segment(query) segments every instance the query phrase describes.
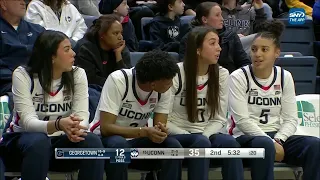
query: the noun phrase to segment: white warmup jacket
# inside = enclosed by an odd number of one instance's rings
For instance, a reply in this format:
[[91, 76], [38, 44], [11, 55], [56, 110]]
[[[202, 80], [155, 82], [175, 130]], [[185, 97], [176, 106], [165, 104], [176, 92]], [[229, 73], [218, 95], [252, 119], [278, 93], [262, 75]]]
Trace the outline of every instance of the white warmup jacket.
[[68, 4], [63, 6], [61, 14], [60, 21], [57, 16], [51, 8], [43, 3], [41, 0], [33, 0], [29, 3], [26, 14], [25, 20], [43, 26], [45, 29], [59, 31], [65, 33], [67, 36], [75, 41], [77, 41], [83, 37], [87, 29], [85, 22], [82, 16], [79, 12], [74, 5], [68, 2]]

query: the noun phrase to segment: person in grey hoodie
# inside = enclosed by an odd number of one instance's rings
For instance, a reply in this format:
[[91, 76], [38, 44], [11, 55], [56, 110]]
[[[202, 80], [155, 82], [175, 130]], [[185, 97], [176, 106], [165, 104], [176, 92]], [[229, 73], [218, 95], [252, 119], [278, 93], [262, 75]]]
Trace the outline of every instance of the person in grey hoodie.
[[[232, 30], [237, 33], [240, 37], [246, 36], [252, 34], [256, 32], [256, 26], [268, 19], [264, 11], [263, 5], [263, 1], [261, 0], [255, 0], [253, 1], [251, 6], [241, 6], [238, 2], [240, 1], [238, 0], [222, 0], [221, 5], [222, 3], [222, 15], [224, 20], [224, 24], [227, 29]], [[253, 6], [255, 8], [250, 8]]]
[[69, 0], [79, 11], [81, 14], [91, 16], [95, 16], [99, 17], [101, 15], [98, 8], [98, 3], [99, 5], [100, 0]]

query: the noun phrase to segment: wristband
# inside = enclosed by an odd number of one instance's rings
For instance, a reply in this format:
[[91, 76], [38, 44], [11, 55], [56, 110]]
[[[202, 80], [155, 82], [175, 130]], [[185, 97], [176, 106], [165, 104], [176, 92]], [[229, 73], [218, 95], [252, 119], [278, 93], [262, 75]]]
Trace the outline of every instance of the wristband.
[[280, 139], [276, 138], [275, 141], [282, 146], [283, 146], [283, 143]]
[[59, 131], [61, 131], [60, 124], [60, 120], [63, 118], [61, 116], [57, 118], [56, 123], [56, 129]]

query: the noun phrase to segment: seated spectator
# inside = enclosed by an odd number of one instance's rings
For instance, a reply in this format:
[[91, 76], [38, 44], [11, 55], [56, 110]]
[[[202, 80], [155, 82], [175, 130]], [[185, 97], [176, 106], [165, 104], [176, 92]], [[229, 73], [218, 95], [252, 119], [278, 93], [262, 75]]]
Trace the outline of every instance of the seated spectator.
[[127, 4], [127, 0], [101, 0], [99, 4], [99, 10], [101, 14], [115, 14], [119, 16], [120, 16], [120, 21], [122, 25], [123, 29], [123, 38], [126, 42], [126, 45], [130, 52], [138, 51], [138, 41], [135, 33], [135, 29], [131, 20], [128, 15], [129, 9], [128, 5]]
[[84, 20], [82, 16], [76, 8], [76, 7], [66, 0], [33, 0], [28, 4], [27, 12], [25, 18], [27, 21], [38, 24], [42, 26], [48, 30], [54, 30], [59, 31], [65, 33], [69, 37], [72, 42], [73, 46], [78, 40], [82, 38], [86, 31], [87, 27]]
[[78, 10], [81, 14], [91, 16], [95, 16], [99, 17], [100, 15], [99, 8], [98, 10], [98, 5], [100, 1], [101, 0], [69, 0]]
[[144, 17], [154, 17], [155, 15], [153, 9], [156, 9], [156, 5], [155, 1], [144, 1], [128, 0], [128, 4], [130, 8], [129, 12], [130, 18], [135, 28], [135, 31], [137, 39], [140, 40], [142, 39], [141, 23], [141, 19]]
[[320, 24], [320, 0], [317, 0], [314, 5], [313, 7], [313, 11], [312, 15], [313, 19], [316, 23], [316, 24]]
[[26, 65], [27, 63], [35, 41], [39, 34], [45, 30], [44, 28], [38, 25], [23, 20], [25, 13], [26, 9], [26, 5], [24, 0], [0, 0], [0, 25], [1, 29], [0, 40], [0, 97], [7, 92], [11, 92], [12, 80], [12, 76], [13, 70], [17, 67], [21, 65]]
[[247, 7], [242, 7], [238, 2], [238, 0], [222, 0], [222, 15], [224, 20], [224, 24], [226, 28], [232, 30], [238, 34], [240, 38], [241, 37], [249, 35], [255, 33], [255, 27], [259, 24], [267, 20], [267, 18], [263, 8], [263, 1], [261, 0], [255, 0], [251, 3], [254, 7], [254, 9], [251, 9], [251, 6]]
[[298, 0], [285, 0], [285, 2], [289, 9], [294, 8], [302, 8], [304, 9], [307, 16], [311, 18], [312, 16], [312, 10], [313, 12], [312, 6], [314, 2], [314, 0], [300, 0], [302, 1]]
[[71, 44], [66, 35], [60, 32], [48, 30], [40, 34], [35, 43], [28, 66], [19, 66], [13, 73], [13, 82], [12, 89], [14, 105], [13, 116], [13, 120], [10, 125], [9, 132], [5, 133], [0, 143], [1, 157], [7, 170], [15, 172], [21, 172], [21, 178], [24, 180], [45, 180], [49, 170], [61, 172], [79, 171], [77, 180], [103, 180], [103, 175], [104, 161], [100, 159], [64, 160], [56, 159], [54, 155], [55, 148], [103, 148], [100, 138], [96, 135], [86, 131], [89, 125], [88, 98], [88, 86], [85, 71], [81, 68], [73, 66], [75, 54], [71, 47]]
[[122, 32], [122, 26], [119, 17], [116, 15], [103, 15], [93, 22], [93, 24], [88, 30], [83, 39], [79, 40], [75, 48], [74, 49], [76, 53], [76, 64], [85, 69], [88, 79], [89, 84], [94, 84], [102, 86], [104, 85], [105, 81], [109, 74], [116, 70], [124, 68], [131, 68], [130, 59], [130, 52], [126, 47], [126, 43], [123, 39]]
[[[239, 68], [247, 64], [250, 64], [251, 62], [248, 56], [245, 51], [244, 51], [239, 38], [237, 34], [231, 30], [228, 30], [224, 27], [223, 22], [222, 12], [219, 4], [212, 2], [203, 2], [197, 6], [196, 11], [196, 15], [190, 24], [194, 27], [199, 26], [208, 26], [218, 30], [221, 48], [222, 48], [218, 62], [222, 66], [227, 69], [230, 73]], [[185, 37], [181, 40], [180, 47], [180, 53], [179, 51], [180, 60], [184, 60], [187, 38], [186, 34]]]
[[190, 30], [188, 25], [186, 28], [181, 25], [181, 19], [178, 17], [184, 13], [184, 7], [185, 5], [182, 0], [159, 0], [157, 3], [159, 9], [159, 13], [150, 23], [149, 31], [150, 39], [154, 44], [154, 47], [160, 48], [161, 50], [169, 52], [179, 52], [179, 47], [180, 41], [185, 34]]

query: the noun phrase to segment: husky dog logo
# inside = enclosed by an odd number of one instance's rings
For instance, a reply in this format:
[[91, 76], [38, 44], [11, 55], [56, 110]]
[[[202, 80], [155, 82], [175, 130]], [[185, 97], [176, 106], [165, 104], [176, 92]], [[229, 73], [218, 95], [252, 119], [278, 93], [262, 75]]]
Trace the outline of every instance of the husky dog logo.
[[137, 149], [132, 149], [131, 152], [131, 158], [134, 157], [138, 157], [139, 153]]
[[169, 26], [167, 30], [167, 31], [169, 38], [174, 39], [179, 36], [179, 27], [175, 26]]
[[300, 118], [299, 124], [300, 126], [309, 127], [320, 127], [320, 116], [316, 114], [316, 111], [314, 106], [310, 102], [304, 101], [297, 101], [298, 115], [299, 120]]

